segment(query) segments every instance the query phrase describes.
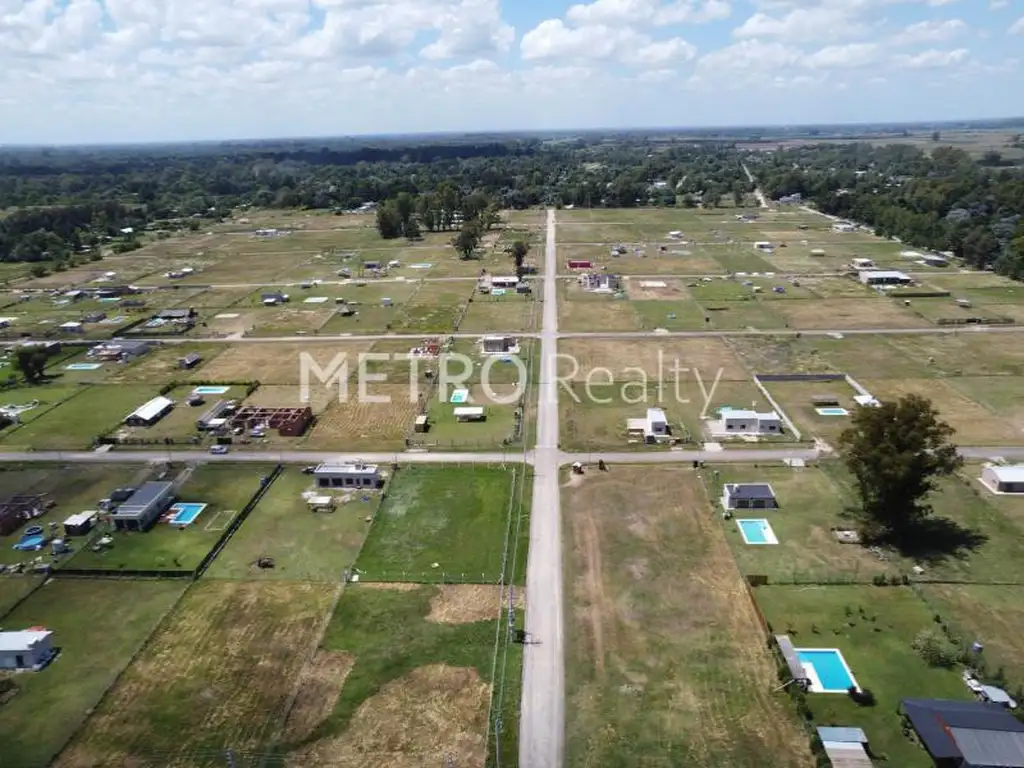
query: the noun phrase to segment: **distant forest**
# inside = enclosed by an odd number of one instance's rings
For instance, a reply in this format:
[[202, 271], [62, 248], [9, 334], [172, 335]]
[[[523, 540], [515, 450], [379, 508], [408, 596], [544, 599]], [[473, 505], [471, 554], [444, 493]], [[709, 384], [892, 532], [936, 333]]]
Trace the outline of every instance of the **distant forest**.
[[[767, 132], [749, 128], [727, 137], [710, 129], [698, 135], [666, 132], [532, 136], [490, 136], [219, 143], [174, 146], [0, 149], [0, 261], [35, 262], [61, 268], [77, 261], [99, 258], [103, 246], [122, 251], [139, 247], [141, 232], [201, 228], [203, 220], [218, 220], [239, 207], [324, 209], [342, 212], [372, 201], [405, 208], [411, 198], [413, 214], [387, 233], [416, 236], [420, 229], [442, 228], [454, 211], [482, 205], [520, 209], [540, 205], [610, 207], [719, 205], [726, 198], [740, 204], [752, 189], [741, 165], [746, 162], [770, 198], [798, 192], [825, 212], [871, 224], [881, 235], [897, 237], [918, 247], [954, 251], [971, 265], [1024, 279], [1024, 169], [1002, 163], [998, 155], [975, 160], [962, 151], [937, 145], [930, 153], [909, 145], [817, 144], [773, 152], [740, 151], [735, 144], [760, 140]], [[803, 132], [808, 136], [838, 135], [841, 129], [824, 127]], [[879, 125], [878, 133], [896, 129]]]

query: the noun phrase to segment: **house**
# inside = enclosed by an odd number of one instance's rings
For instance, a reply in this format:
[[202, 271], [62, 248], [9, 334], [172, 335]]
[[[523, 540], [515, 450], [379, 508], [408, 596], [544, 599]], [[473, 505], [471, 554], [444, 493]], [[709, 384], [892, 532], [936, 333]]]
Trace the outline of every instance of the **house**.
[[953, 768], [1024, 768], [1024, 725], [1000, 705], [985, 702], [929, 699], [906, 699], [901, 702], [899, 709], [937, 766]]
[[726, 483], [723, 488], [722, 502], [725, 509], [733, 510], [738, 509], [774, 509], [778, 508], [777, 500], [771, 485], [767, 483]]
[[85, 291], [77, 289], [67, 291], [62, 294], [63, 297], [73, 302], [79, 300], [83, 298], [87, 295]]
[[743, 434], [781, 434], [783, 430], [783, 423], [779, 414], [775, 411], [765, 412], [758, 412], [751, 410], [730, 409], [722, 412], [721, 417], [722, 431], [726, 433]]
[[769, 252], [769, 253], [774, 251], [774, 246], [771, 242], [763, 241], [759, 241], [754, 243], [754, 249], [764, 252]]
[[289, 296], [276, 290], [275, 292], [261, 293], [261, 301], [264, 306], [275, 306], [289, 301]]
[[518, 351], [518, 347], [517, 338], [510, 336], [486, 336], [481, 339], [482, 349], [484, 354], [513, 354]]
[[881, 403], [872, 395], [868, 394], [860, 394], [854, 396], [854, 400], [858, 405], [866, 407], [880, 407]]
[[932, 267], [943, 268], [949, 266], [949, 260], [945, 257], [933, 254], [923, 256], [923, 262], [927, 265]]
[[227, 424], [227, 415], [234, 411], [235, 407], [235, 401], [227, 400], [219, 400], [201, 416], [196, 420], [196, 428], [200, 431], [207, 431], [214, 430]]
[[158, 396], [139, 407], [124, 419], [124, 423], [129, 426], [140, 427], [147, 427], [154, 424], [173, 408], [174, 402], [165, 396]]
[[776, 201], [780, 204], [800, 204], [803, 202], [802, 193], [794, 193], [789, 195], [782, 196]]
[[194, 352], [188, 354], [185, 356], [178, 359], [178, 367], [181, 369], [191, 369], [198, 365], [201, 362], [202, 358], [199, 354]]
[[83, 324], [81, 322], [73, 321], [69, 321], [61, 324], [57, 327], [62, 331], [70, 333], [80, 333], [84, 332]]
[[575, 259], [571, 259], [567, 261], [567, 268], [571, 270], [582, 269], [592, 269], [593, 267], [591, 260]]
[[453, 414], [458, 422], [462, 423], [469, 422], [477, 422], [486, 420], [486, 414], [483, 406], [461, 406], [453, 409]]
[[82, 323], [97, 323], [107, 318], [106, 312], [98, 311], [93, 311], [85, 314], [82, 318]]
[[831, 762], [833, 768], [871, 768], [873, 764], [867, 750], [868, 738], [862, 729], [853, 727], [817, 727], [817, 733], [825, 751]]
[[382, 479], [378, 465], [358, 463], [341, 464], [321, 463], [312, 471], [318, 488], [323, 488], [349, 487], [376, 488], [381, 484]]
[[429, 429], [429, 425], [428, 416], [425, 414], [421, 414], [416, 416], [414, 423], [414, 432], [419, 433], [426, 433]]
[[637, 436], [642, 436], [646, 443], [654, 443], [670, 437], [667, 419], [664, 411], [660, 408], [648, 408], [644, 418], [627, 419], [626, 427], [628, 435]]
[[490, 284], [492, 288], [515, 288], [519, 282], [519, 278], [514, 276], [493, 276], [490, 280]]
[[815, 257], [825, 257], [826, 253], [825, 249], [819, 248], [815, 248], [810, 250], [810, 256]]
[[178, 309], [164, 309], [157, 312], [153, 317], [153, 319], [179, 323], [186, 323], [191, 321], [196, 317], [197, 313], [195, 309], [191, 308], [182, 308]]
[[66, 536], [77, 536], [84, 535], [91, 530], [98, 514], [97, 510], [90, 510], [77, 513], [66, 518], [63, 522], [63, 526]]
[[897, 271], [873, 270], [860, 271], [860, 281], [864, 284], [870, 286], [909, 285], [913, 283], [913, 279], [904, 273]]
[[117, 506], [111, 517], [117, 530], [142, 532], [148, 530], [160, 515], [164, 513], [174, 500], [173, 482], [145, 482], [125, 501]]
[[0, 631], [0, 669], [37, 671], [41, 669], [55, 657], [56, 652], [51, 645], [52, 631], [39, 628], [20, 631]]
[[833, 225], [832, 231], [838, 233], [852, 233], [856, 231], [856, 225], [848, 222], [840, 222]]
[[516, 289], [515, 290], [517, 294], [530, 294], [532, 291], [531, 286], [525, 280], [516, 285]]
[[135, 341], [119, 340], [99, 344], [91, 348], [88, 355], [102, 361], [123, 361], [140, 357], [149, 352], [152, 345], [147, 341]]
[[593, 293], [615, 293], [619, 288], [619, 278], [615, 275], [604, 273], [587, 273], [579, 276], [578, 283], [583, 289]]
[[875, 270], [875, 265], [873, 260], [865, 258], [855, 258], [850, 262], [853, 269], [858, 271], [867, 270]]
[[981, 481], [994, 492], [1004, 494], [1024, 494], [1024, 464], [1004, 466], [991, 465], [983, 469]]

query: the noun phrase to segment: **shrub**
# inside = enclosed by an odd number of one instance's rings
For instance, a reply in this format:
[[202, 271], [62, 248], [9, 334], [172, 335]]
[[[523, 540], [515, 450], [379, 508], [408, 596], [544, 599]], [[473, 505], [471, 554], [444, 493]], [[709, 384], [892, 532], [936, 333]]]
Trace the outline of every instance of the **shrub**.
[[912, 644], [913, 650], [930, 666], [935, 667], [950, 668], [954, 666], [958, 657], [958, 648], [939, 632], [929, 628], [921, 630], [916, 636]]
[[869, 689], [859, 689], [855, 686], [851, 685], [847, 691], [851, 700], [859, 706], [875, 706], [876, 702], [874, 694]]

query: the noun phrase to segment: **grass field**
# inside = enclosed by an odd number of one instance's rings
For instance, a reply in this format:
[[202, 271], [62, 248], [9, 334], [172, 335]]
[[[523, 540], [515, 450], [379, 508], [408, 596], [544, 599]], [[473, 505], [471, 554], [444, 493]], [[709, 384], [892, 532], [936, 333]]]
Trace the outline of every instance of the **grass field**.
[[61, 650], [60, 657], [42, 671], [14, 676], [20, 692], [0, 708], [0, 740], [3, 744], [3, 765], [7, 768], [35, 768], [49, 763], [80, 725], [183, 591], [182, 582], [104, 581], [64, 580], [57, 578], [41, 588], [4, 619], [4, 627], [10, 629], [43, 625], [54, 632], [53, 645]]
[[311, 449], [326, 450], [344, 448], [348, 450], [397, 450], [403, 447], [406, 435], [411, 432], [418, 409], [417, 402], [410, 402], [410, 388], [408, 383], [380, 383], [366, 382], [366, 394], [370, 397], [383, 399], [377, 402], [371, 402], [361, 396], [356, 382], [350, 382], [348, 398], [332, 403], [318, 418], [306, 441], [306, 446]]
[[211, 550], [229, 524], [259, 488], [260, 478], [269, 473], [270, 466], [253, 465], [208, 464], [197, 467], [176, 495], [176, 501], [206, 503], [207, 507], [195, 522], [183, 528], [158, 522], [147, 532], [112, 532], [114, 541], [111, 547], [95, 552], [90, 549], [80, 549], [66, 564], [70, 568], [111, 570], [130, 569], [153, 570], [193, 570]]
[[888, 764], [905, 768], [929, 768], [934, 764], [925, 752], [902, 735], [896, 707], [903, 698], [969, 699], [969, 693], [957, 670], [932, 669], [913, 651], [911, 644], [919, 631], [936, 628], [931, 610], [908, 588], [860, 586], [797, 587], [766, 586], [755, 589], [756, 601], [776, 633], [788, 633], [797, 648], [839, 648], [859, 686], [874, 693], [877, 703], [874, 707], [859, 706], [844, 694], [808, 693], [806, 699], [816, 725], [840, 724], [864, 729], [869, 736], [873, 753]]
[[[220, 382], [232, 382], [257, 380], [265, 384], [299, 385], [301, 377], [301, 356], [305, 354], [325, 371], [330, 371], [332, 362], [339, 354], [348, 361], [349, 372], [353, 375], [357, 369], [359, 354], [370, 350], [371, 342], [336, 341], [330, 342], [312, 339], [308, 342], [248, 343], [226, 346], [223, 351], [196, 373], [188, 377], [193, 380]], [[317, 379], [311, 374], [311, 385], [317, 385]]]
[[[516, 523], [520, 493], [519, 484], [525, 481], [522, 468], [510, 469], [480, 466], [456, 468], [411, 466], [399, 470], [394, 476], [356, 565], [362, 581], [440, 581], [444, 579], [472, 583], [497, 583], [502, 573], [502, 554], [506, 545], [519, 547], [516, 571], [507, 577], [517, 583], [524, 578], [528, 535], [529, 484], [522, 490], [525, 508], [516, 534]], [[511, 507], [513, 530], [509, 530], [509, 511]]]
[[[363, 493], [350, 494], [349, 500], [338, 504], [332, 513], [313, 513], [300, 494], [314, 487], [313, 479], [295, 467], [288, 467], [281, 473], [206, 573], [209, 577], [256, 580], [312, 581], [338, 583], [345, 569], [352, 566], [370, 527], [367, 518], [374, 514], [379, 502], [379, 493], [368, 494], [371, 501], [362, 501]], [[276, 565], [271, 569], [260, 569], [254, 564], [259, 557], [271, 557]]]
[[[307, 666], [284, 734], [291, 743], [287, 766], [404, 766], [442, 764], [448, 757], [458, 765], [492, 765], [496, 748], [493, 737], [488, 747], [488, 708], [493, 696], [504, 715], [501, 745], [503, 762], [516, 760], [518, 678], [521, 667], [521, 646], [511, 646], [495, 681], [492, 677], [495, 649], [495, 621], [499, 613], [500, 588], [459, 585], [433, 586], [393, 584], [348, 586], [330, 623], [319, 650]], [[501, 680], [509, 686], [502, 699]]]
[[56, 764], [64, 768], [92, 765], [149, 764], [203, 766], [221, 763], [226, 746], [243, 753], [261, 750], [275, 735], [283, 718], [283, 709], [305, 657], [316, 643], [318, 630], [341, 585], [248, 582], [211, 580], [194, 585], [107, 696]]
[[22, 599], [30, 593], [45, 577], [41, 576], [33, 576], [17, 574], [0, 576], [0, 620]]
[[812, 766], [806, 739], [786, 694], [775, 693], [775, 669], [747, 592], [695, 475], [675, 468], [613, 465], [608, 472], [572, 477], [563, 495], [566, 530], [567, 646], [566, 763], [578, 766], [631, 765], [655, 766], [714, 765], [750, 768], [763, 765], [767, 754], [773, 766]]

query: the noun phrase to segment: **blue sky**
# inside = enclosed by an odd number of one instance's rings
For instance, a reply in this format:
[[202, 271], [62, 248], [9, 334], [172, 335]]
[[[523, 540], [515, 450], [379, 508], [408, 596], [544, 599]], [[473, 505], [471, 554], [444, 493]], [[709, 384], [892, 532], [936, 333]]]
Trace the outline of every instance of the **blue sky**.
[[1024, 54], [1024, 0], [597, 0], [577, 3], [527, 0], [0, 0], [0, 143], [92, 143], [440, 131], [934, 120], [1024, 115], [1024, 88], [1020, 87]]

